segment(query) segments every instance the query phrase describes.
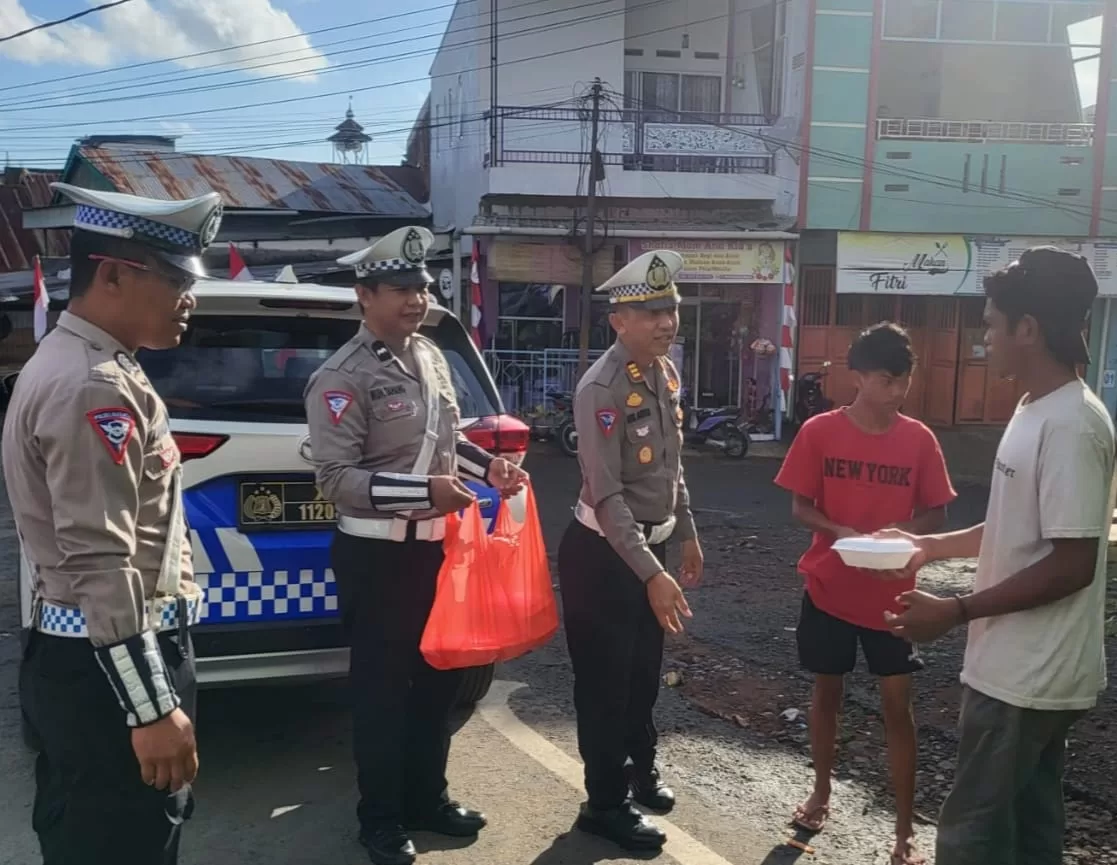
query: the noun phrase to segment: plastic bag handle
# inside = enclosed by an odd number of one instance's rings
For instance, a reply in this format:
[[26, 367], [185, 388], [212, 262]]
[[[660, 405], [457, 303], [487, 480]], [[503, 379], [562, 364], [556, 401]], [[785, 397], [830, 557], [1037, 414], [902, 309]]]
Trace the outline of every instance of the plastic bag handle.
[[508, 539], [515, 539], [521, 534], [525, 527], [531, 523], [533, 517], [537, 519], [537, 508], [533, 488], [529, 479], [525, 484], [524, 491], [525, 496], [524, 505], [524, 518], [521, 522], [516, 520], [506, 502], [502, 502], [502, 506], [498, 514], [493, 534]]

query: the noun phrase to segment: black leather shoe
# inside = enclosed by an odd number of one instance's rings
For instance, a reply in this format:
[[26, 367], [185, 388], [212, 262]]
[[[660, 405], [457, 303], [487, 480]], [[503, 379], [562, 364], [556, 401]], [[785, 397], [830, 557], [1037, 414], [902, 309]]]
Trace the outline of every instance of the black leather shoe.
[[451, 802], [444, 804], [432, 813], [407, 821], [407, 828], [416, 831], [424, 831], [451, 837], [471, 837], [477, 835], [487, 824], [487, 818], [480, 812], [463, 807], [455, 803]]
[[366, 848], [370, 861], [376, 865], [413, 865], [417, 857], [416, 847], [402, 828], [389, 827], [360, 832], [359, 841]]
[[643, 814], [629, 804], [613, 809], [598, 809], [584, 804], [575, 825], [581, 831], [604, 838], [627, 850], [636, 851], [658, 851], [666, 841], [666, 834]]
[[667, 813], [674, 808], [676, 801], [674, 791], [663, 783], [657, 769], [646, 771], [638, 770], [630, 766], [628, 770], [628, 776], [629, 786], [635, 802], [651, 810]]

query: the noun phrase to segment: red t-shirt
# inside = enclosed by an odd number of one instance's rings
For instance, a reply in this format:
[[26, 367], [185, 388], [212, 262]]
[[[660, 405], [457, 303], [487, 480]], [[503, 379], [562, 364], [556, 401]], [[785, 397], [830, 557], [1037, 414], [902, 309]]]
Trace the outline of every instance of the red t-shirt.
[[[854, 425], [842, 408], [809, 419], [798, 432], [774, 483], [796, 494], [812, 499], [816, 507], [833, 523], [866, 534], [912, 519], [917, 512], [948, 505], [956, 497], [937, 438], [924, 424], [900, 414], [889, 432], [871, 435]], [[914, 588], [915, 580], [884, 581], [845, 565], [832, 547], [833, 537], [816, 533], [808, 550], [799, 561], [809, 595], [819, 609], [855, 625], [885, 631], [884, 610], [901, 611], [894, 599], [901, 593]]]

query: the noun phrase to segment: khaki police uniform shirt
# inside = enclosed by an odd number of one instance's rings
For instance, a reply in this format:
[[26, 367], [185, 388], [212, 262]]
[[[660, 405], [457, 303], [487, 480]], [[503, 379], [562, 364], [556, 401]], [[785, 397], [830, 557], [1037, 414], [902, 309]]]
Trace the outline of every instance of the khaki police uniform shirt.
[[168, 540], [180, 547], [181, 593], [190, 598], [201, 597], [192, 580], [191, 550], [183, 519], [171, 526], [173, 474], [181, 459], [169, 428], [165, 406], [131, 354], [108, 333], [66, 311], [19, 375], [4, 424], [2, 450], [4, 475], [17, 526], [42, 600], [82, 610], [94, 646], [112, 645], [146, 631], [145, 601], [154, 597]]
[[[460, 415], [448, 363], [436, 343], [418, 334], [410, 340], [411, 369], [362, 324], [355, 335], [312, 375], [305, 392], [311, 455], [321, 493], [346, 517], [377, 518], [398, 514], [419, 520], [439, 515], [430, 501], [429, 476], [462, 474], [483, 481], [492, 457], [466, 440], [458, 430]], [[435, 388], [437, 442], [429, 467], [414, 470], [427, 426], [428, 388]]]
[[677, 519], [675, 536], [684, 541], [697, 537], [681, 464], [682, 428], [678, 373], [669, 358], [661, 358], [641, 371], [619, 339], [587, 372], [577, 387], [574, 403], [575, 423], [579, 440], [578, 455], [583, 477], [580, 500], [593, 508], [600, 528], [615, 550], [643, 582], [666, 568], [650, 550], [641, 523], [665, 523], [673, 514]]

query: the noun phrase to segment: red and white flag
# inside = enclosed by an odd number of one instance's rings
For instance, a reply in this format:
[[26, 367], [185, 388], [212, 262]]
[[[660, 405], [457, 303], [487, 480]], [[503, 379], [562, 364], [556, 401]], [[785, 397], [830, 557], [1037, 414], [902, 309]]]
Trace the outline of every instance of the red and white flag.
[[472, 249], [470, 279], [471, 288], [470, 311], [470, 330], [472, 338], [479, 350], [483, 348], [483, 316], [482, 312], [483, 300], [479, 276], [479, 241], [474, 240]]
[[49, 299], [46, 289], [39, 256], [37, 254], [34, 258], [34, 315], [33, 319], [34, 339], [37, 344], [45, 335], [48, 328], [48, 315]]
[[231, 242], [229, 245], [229, 269], [230, 279], [236, 281], [253, 281], [254, 278], [236, 247]]

